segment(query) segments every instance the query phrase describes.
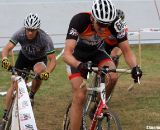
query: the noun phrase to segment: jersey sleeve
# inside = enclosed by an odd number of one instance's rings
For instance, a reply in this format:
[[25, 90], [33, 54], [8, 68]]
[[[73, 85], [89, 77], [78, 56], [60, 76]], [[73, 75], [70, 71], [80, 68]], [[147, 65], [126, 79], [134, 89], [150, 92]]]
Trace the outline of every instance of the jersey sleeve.
[[15, 45], [16, 46], [20, 40], [20, 36], [21, 34], [20, 30], [16, 32], [12, 35], [12, 36], [9, 41]]
[[47, 55], [55, 53], [55, 49], [53, 43], [53, 42], [50, 36], [47, 34], [46, 37], [46, 42], [45, 40], [46, 45], [46, 49], [45, 47], [46, 53]]
[[77, 40], [80, 33], [81, 33], [85, 30], [88, 25], [90, 21], [89, 20], [91, 19], [88, 19], [88, 15], [89, 17], [88, 13], [80, 13], [74, 16], [73, 17], [70, 22], [67, 34], [66, 39], [73, 39]]

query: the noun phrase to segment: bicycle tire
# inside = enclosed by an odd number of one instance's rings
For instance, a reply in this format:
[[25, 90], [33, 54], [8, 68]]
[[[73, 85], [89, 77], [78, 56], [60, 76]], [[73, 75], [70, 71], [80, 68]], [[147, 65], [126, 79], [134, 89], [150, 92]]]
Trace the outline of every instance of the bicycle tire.
[[64, 117], [63, 124], [63, 130], [70, 130], [70, 111], [71, 105], [72, 103], [70, 101], [69, 103], [66, 110]]
[[98, 120], [97, 127], [97, 129], [95, 130], [122, 130], [122, 129], [119, 118], [118, 118], [117, 114], [111, 111], [107, 111], [109, 112], [105, 113], [101, 120]]
[[[66, 112], [64, 116], [63, 125], [63, 130], [70, 130], [70, 112], [71, 104], [73, 103], [70, 102], [67, 107]], [[80, 130], [84, 130], [81, 124], [80, 129]], [[83, 123], [83, 120], [82, 121]]]

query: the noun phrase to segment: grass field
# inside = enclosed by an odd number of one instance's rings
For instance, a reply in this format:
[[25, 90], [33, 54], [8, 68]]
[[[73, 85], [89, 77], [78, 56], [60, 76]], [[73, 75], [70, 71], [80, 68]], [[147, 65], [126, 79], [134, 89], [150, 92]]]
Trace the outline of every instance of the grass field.
[[[142, 64], [143, 76], [141, 80], [141, 85], [135, 84], [134, 89], [129, 93], [127, 89], [132, 82], [130, 75], [121, 75], [115, 89], [110, 105], [112, 109], [117, 112], [121, 121], [122, 126], [123, 130], [146, 130], [146, 126], [160, 126], [160, 57], [159, 59], [160, 53], [160, 45], [142, 45]], [[50, 77], [49, 81], [44, 81], [40, 89], [36, 95], [35, 100], [34, 112], [35, 114], [37, 125], [39, 130], [62, 130], [62, 125], [63, 117], [66, 106], [68, 102], [71, 98], [71, 87], [66, 74], [65, 65], [60, 58], [57, 62], [57, 66], [55, 70]], [[5, 69], [0, 68], [0, 91], [6, 91], [9, 86], [10, 82], [9, 74]], [[2, 116], [4, 97], [0, 97], [0, 116]], [[121, 59], [119, 68], [127, 68], [125, 63], [123, 57]], [[133, 50], [138, 58], [138, 46], [132, 46]], [[59, 52], [57, 50], [57, 55]]]

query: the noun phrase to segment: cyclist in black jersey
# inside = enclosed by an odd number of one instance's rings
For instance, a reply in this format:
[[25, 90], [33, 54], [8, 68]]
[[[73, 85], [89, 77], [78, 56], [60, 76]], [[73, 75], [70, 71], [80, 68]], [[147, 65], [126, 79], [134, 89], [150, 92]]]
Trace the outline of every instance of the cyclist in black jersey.
[[[77, 14], [71, 19], [68, 31], [66, 38], [64, 51], [63, 58], [64, 62], [68, 64], [67, 69], [70, 81], [71, 81], [73, 95], [72, 95], [71, 118], [71, 130], [80, 130], [80, 125], [81, 123], [83, 106], [85, 102], [86, 94], [86, 90], [79, 87], [85, 78], [86, 80], [88, 71], [87, 66], [87, 61], [91, 61], [99, 67], [107, 66], [111, 69], [116, 67], [111, 58], [101, 47], [103, 46], [104, 40], [108, 43], [116, 43], [121, 50], [125, 58], [126, 62], [132, 70], [132, 77], [137, 83], [138, 77], [142, 77], [142, 70], [137, 66], [136, 57], [132, 52], [128, 42], [127, 35], [126, 30], [125, 32], [124, 24], [120, 18], [116, 14], [116, 9], [111, 0], [93, 0], [92, 10], [91, 14], [86, 12]], [[118, 77], [116, 73], [110, 73], [111, 82], [106, 86], [106, 97], [108, 98], [117, 81]]]
[[[33, 104], [34, 95], [38, 90], [42, 82], [41, 80], [46, 80], [49, 78], [49, 74], [53, 71], [56, 65], [56, 59], [54, 54], [55, 50], [51, 39], [47, 33], [40, 29], [40, 20], [37, 14], [30, 13], [26, 18], [24, 21], [24, 27], [19, 30], [15, 33], [13, 35], [7, 45], [3, 48], [2, 53], [2, 67], [3, 67], [8, 70], [10, 69], [12, 65], [7, 57], [8, 57], [9, 53], [18, 43], [21, 45], [21, 49], [19, 53], [18, 57], [16, 61], [15, 66], [17, 69], [22, 69], [26, 68], [28, 70], [34, 70], [36, 74], [37, 73], [40, 74], [40, 79], [33, 79], [32, 84], [31, 91], [29, 95], [32, 102], [31, 103]], [[6, 115], [12, 96], [13, 88], [13, 82], [7, 93], [6, 100], [6, 107], [4, 112], [3, 121], [8, 120], [6, 119]], [[1, 124], [0, 127], [1, 129]]]

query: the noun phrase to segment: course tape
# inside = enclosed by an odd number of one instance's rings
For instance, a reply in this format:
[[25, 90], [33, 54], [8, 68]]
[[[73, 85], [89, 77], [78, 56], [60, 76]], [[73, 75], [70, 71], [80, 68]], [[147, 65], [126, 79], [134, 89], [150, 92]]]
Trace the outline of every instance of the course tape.
[[58, 60], [62, 55], [64, 51], [64, 49], [56, 56], [56, 60]]
[[3, 96], [7, 94], [7, 92], [0, 92], [0, 95]]
[[141, 33], [137, 32], [128, 32], [128, 35], [131, 36], [137, 36]]
[[142, 28], [144, 29], [140, 29], [139, 31], [132, 32], [128, 32], [128, 35], [131, 36], [136, 36], [140, 35], [141, 32], [158, 32], [159, 33], [160, 32], [160, 28]]
[[139, 30], [142, 32], [160, 32], [160, 28], [144, 28]]

